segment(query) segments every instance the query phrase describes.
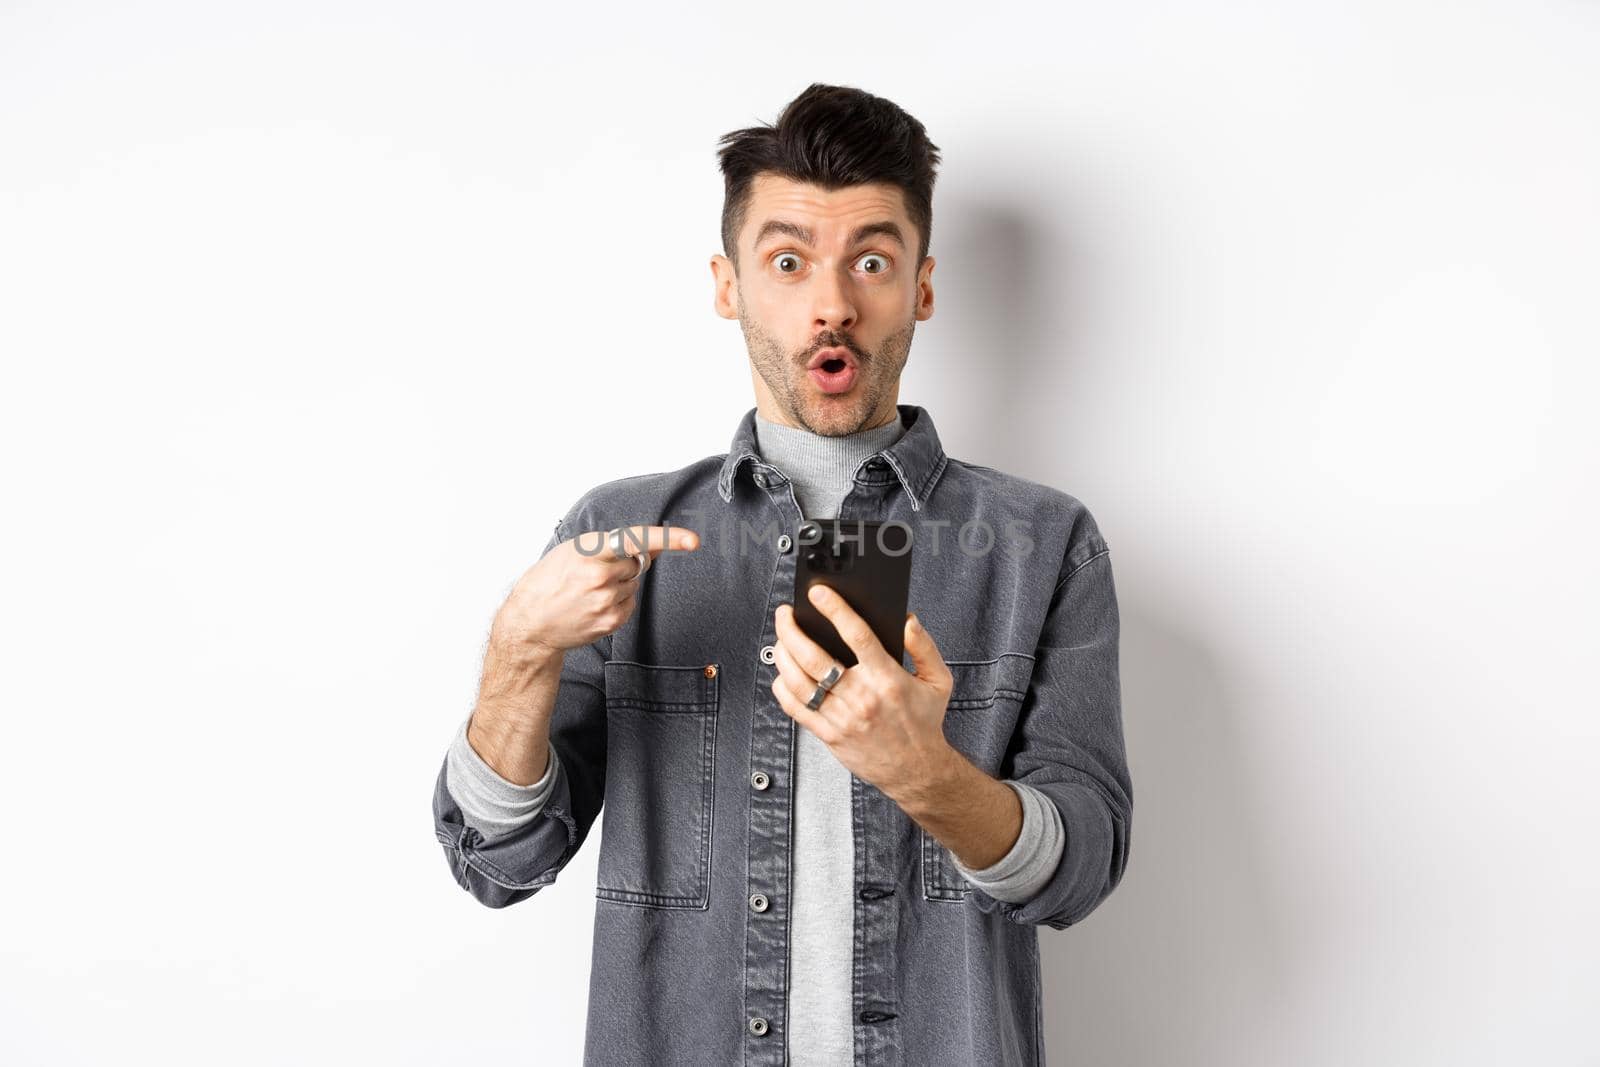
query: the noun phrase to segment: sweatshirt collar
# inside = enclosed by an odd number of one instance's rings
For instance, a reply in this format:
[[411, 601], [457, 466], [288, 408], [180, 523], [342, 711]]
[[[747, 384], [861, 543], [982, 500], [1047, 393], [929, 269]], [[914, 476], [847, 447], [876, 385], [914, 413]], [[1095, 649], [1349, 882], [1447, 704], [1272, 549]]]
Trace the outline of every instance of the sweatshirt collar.
[[[904, 430], [893, 443], [862, 460], [856, 469], [855, 480], [862, 484], [885, 483], [897, 480], [907, 494], [913, 510], [920, 510], [949, 459], [943, 450], [931, 416], [923, 406], [900, 403], [897, 407]], [[749, 460], [776, 484], [784, 476], [778, 469], [763, 460], [758, 449], [755, 428], [756, 407], [752, 407], [741, 416], [719, 474], [718, 490], [724, 502], [731, 502], [738, 470]]]

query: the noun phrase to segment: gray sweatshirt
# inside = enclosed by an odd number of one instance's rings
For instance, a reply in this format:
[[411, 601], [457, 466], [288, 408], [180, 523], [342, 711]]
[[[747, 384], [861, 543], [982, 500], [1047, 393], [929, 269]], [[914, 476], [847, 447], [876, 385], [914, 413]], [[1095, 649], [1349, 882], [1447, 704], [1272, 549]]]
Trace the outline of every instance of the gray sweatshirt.
[[[850, 773], [813, 732], [796, 726], [789, 1015], [790, 1062], [796, 1065], [848, 1063], [852, 1059], [853, 855]], [[803, 516], [832, 519], [851, 486], [858, 464], [896, 441], [905, 428], [899, 420], [844, 437], [829, 437], [765, 420], [757, 411], [754, 428], [761, 457], [789, 477]], [[492, 841], [536, 818], [562, 770], [553, 745], [544, 777], [529, 786], [514, 785], [497, 775], [471, 747], [466, 734], [469, 717], [463, 720], [447, 754], [447, 789], [462, 811], [463, 821]], [[962, 876], [992, 897], [1013, 903], [1031, 898], [1051, 878], [1063, 854], [1065, 839], [1059, 810], [1042, 792], [1019, 782], [1005, 782], [1018, 794], [1023, 814], [1021, 834], [1009, 852], [990, 867], [974, 871], [951, 857]]]

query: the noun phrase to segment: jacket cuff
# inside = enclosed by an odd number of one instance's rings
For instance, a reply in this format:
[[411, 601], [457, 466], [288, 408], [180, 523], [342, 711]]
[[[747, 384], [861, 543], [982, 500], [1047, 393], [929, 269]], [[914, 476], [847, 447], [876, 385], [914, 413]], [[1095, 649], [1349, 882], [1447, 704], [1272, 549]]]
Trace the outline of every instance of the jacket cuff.
[[1022, 829], [1016, 842], [1007, 854], [991, 866], [978, 870], [966, 867], [951, 852], [950, 857], [957, 871], [971, 884], [998, 900], [1017, 904], [1034, 896], [1050, 881], [1064, 853], [1065, 837], [1060, 811], [1052, 801], [1036, 788], [1013, 780], [1004, 780], [1018, 795], [1023, 811]]
[[510, 782], [493, 770], [471, 746], [467, 734], [470, 714], [461, 724], [447, 752], [446, 769], [446, 784], [449, 794], [460, 809], [464, 824], [477, 830], [487, 843], [507, 837], [536, 819], [554, 792], [561, 769], [553, 744], [549, 748], [547, 769], [539, 781], [525, 786]]

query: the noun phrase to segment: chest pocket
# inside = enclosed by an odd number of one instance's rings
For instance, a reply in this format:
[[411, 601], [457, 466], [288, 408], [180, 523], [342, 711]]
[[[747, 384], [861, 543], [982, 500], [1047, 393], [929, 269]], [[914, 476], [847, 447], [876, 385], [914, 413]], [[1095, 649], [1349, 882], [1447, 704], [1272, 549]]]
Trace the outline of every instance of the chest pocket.
[[717, 664], [655, 665], [615, 659], [604, 664], [607, 722], [607, 773], [596, 895], [600, 899], [646, 907], [705, 909], [708, 904], [713, 809], [714, 761], [719, 697]]
[[[1016, 726], [1035, 662], [1032, 656], [1021, 653], [1007, 653], [990, 660], [946, 661], [953, 677], [952, 692], [944, 720], [944, 731], [950, 743], [986, 774], [997, 776]], [[961, 902], [972, 888], [956, 869], [951, 852], [919, 826], [924, 899]]]

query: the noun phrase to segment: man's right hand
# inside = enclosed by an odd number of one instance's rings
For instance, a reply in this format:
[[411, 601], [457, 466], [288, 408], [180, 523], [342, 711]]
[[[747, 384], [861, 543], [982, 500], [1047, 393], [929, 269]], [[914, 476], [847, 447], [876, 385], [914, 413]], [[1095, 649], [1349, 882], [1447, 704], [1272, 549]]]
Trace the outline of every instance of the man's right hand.
[[619, 629], [636, 608], [639, 564], [627, 551], [648, 551], [652, 565], [662, 550], [696, 550], [700, 543], [696, 532], [675, 526], [623, 526], [623, 553], [619, 558], [606, 543], [608, 531], [586, 531], [553, 547], [521, 576], [493, 620], [476, 706], [468, 722], [467, 742], [497, 775], [523, 788], [540, 781], [548, 769], [549, 727], [557, 697], [565, 650], [583, 646]]
[[624, 555], [617, 556], [606, 542], [609, 531], [586, 531], [555, 546], [521, 576], [494, 619], [489, 642], [502, 654], [518, 659], [545, 660], [558, 658], [568, 649], [580, 647], [618, 630], [635, 611], [639, 586], [638, 563], [628, 552], [648, 551], [652, 566], [661, 552], [693, 550], [699, 548], [699, 534], [682, 526], [622, 526]]

